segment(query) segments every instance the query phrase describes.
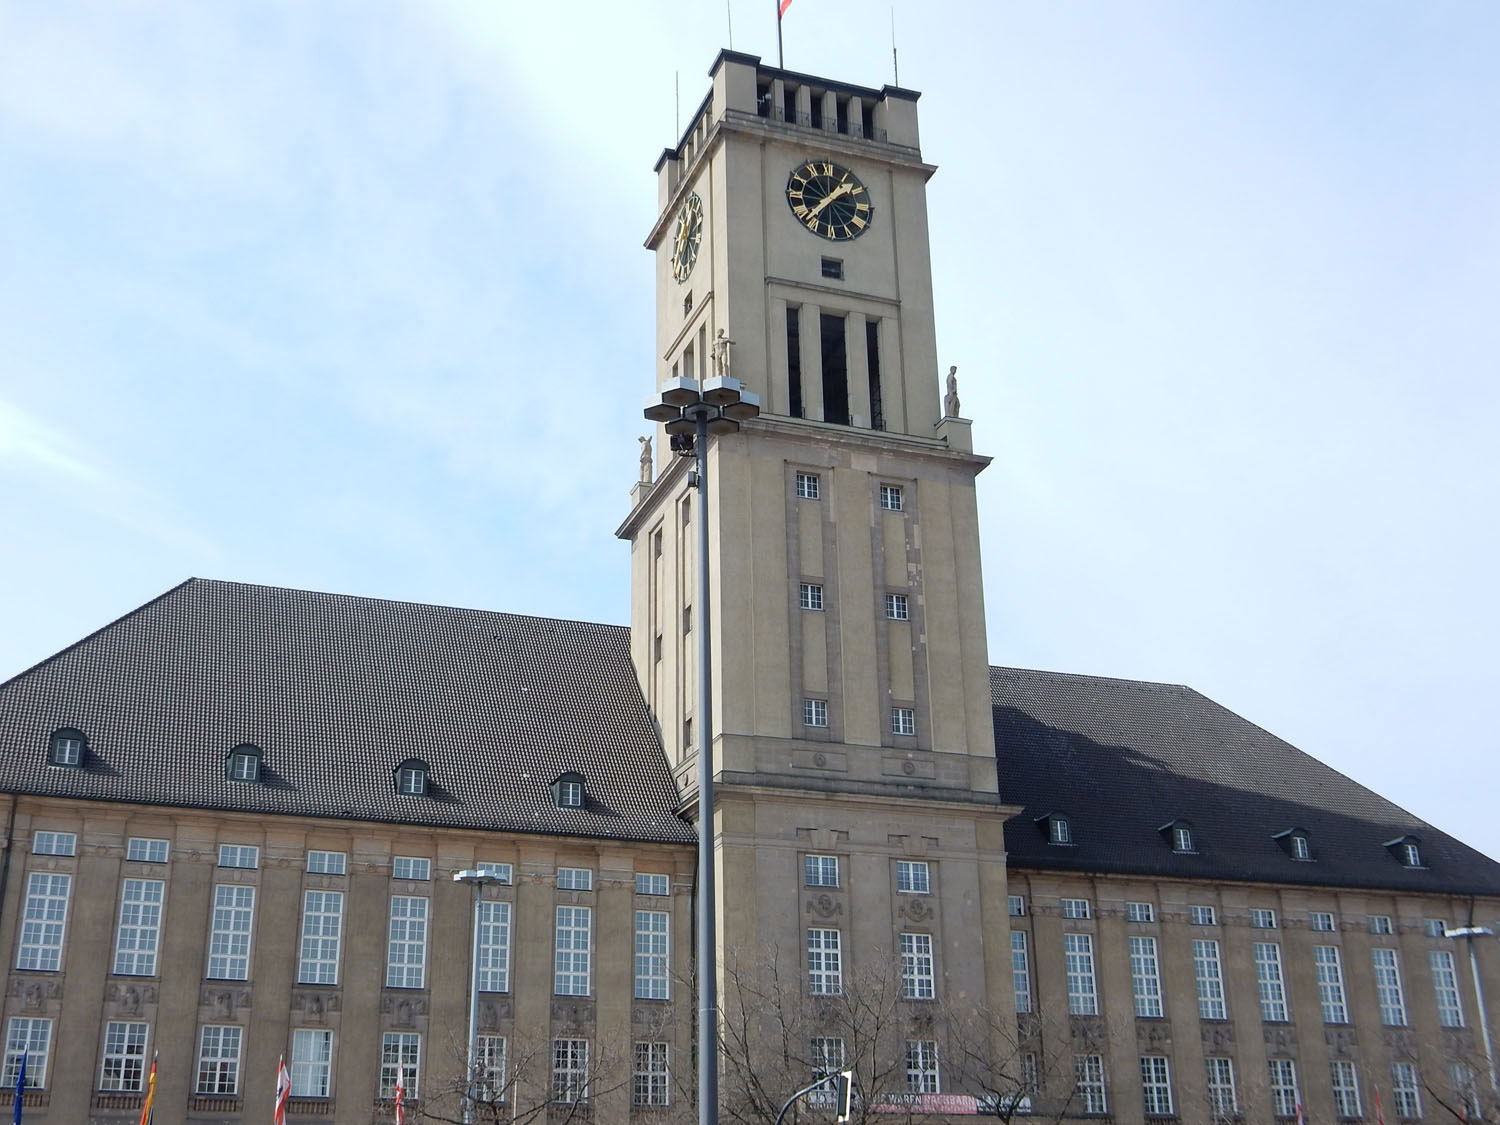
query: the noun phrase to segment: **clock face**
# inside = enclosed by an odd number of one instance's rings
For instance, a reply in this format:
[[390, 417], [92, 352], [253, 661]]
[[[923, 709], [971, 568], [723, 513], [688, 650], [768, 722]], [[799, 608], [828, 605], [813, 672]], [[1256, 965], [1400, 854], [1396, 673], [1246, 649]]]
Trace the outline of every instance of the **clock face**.
[[830, 240], [848, 240], [858, 237], [869, 226], [873, 211], [868, 191], [854, 173], [834, 163], [823, 161], [809, 161], [793, 170], [788, 179], [786, 193], [789, 205], [795, 217], [811, 232]]
[[686, 281], [691, 273], [697, 258], [703, 234], [703, 211], [700, 197], [695, 193], [689, 196], [678, 212], [673, 242], [671, 263], [674, 276], [679, 283]]

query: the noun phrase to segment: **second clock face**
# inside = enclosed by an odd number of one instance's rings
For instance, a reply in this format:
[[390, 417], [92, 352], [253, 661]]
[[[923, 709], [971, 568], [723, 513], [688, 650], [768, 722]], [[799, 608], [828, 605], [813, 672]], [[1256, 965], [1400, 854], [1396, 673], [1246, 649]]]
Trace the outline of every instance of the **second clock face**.
[[789, 205], [795, 217], [811, 232], [829, 240], [846, 240], [856, 238], [866, 230], [874, 213], [867, 189], [853, 172], [828, 161], [810, 161], [792, 170], [785, 191]]
[[678, 212], [672, 247], [672, 270], [677, 282], [685, 282], [691, 273], [698, 254], [703, 232], [703, 211], [700, 197], [695, 193], [689, 196]]

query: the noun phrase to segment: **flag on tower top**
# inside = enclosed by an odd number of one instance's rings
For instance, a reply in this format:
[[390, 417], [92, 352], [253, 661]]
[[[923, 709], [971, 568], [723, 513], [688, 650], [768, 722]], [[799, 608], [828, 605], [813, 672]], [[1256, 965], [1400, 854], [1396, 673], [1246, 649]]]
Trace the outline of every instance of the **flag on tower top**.
[[793, 0], [778, 0], [778, 20], [783, 16]]

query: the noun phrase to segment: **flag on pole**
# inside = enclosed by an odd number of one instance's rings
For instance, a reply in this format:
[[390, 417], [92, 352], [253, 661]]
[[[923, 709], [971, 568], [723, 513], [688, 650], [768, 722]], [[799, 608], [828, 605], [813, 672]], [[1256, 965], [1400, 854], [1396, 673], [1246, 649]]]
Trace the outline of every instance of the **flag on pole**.
[[778, 18], [782, 18], [792, 2], [792, 0], [779, 0], [778, 5]]
[[284, 1055], [281, 1055], [278, 1066], [274, 1115], [273, 1119], [274, 1125], [285, 1125], [286, 1119], [286, 1103], [291, 1091], [291, 1081], [286, 1067]]
[[400, 1072], [399, 1066], [396, 1080], [394, 1094], [395, 1116], [395, 1125], [405, 1125], [405, 1090]]
[[1378, 1084], [1374, 1088], [1377, 1125], [1385, 1125], [1381, 1100]]
[[148, 1092], [143, 1104], [139, 1121], [140, 1125], [152, 1125], [154, 1096], [157, 1078], [157, 1055], [153, 1051], [153, 1057], [148, 1079]]
[[1304, 1111], [1303, 1106], [1299, 1101], [1296, 1106], [1295, 1125], [1304, 1125]]
[[21, 1125], [23, 1108], [23, 1096], [29, 1048], [24, 1048], [22, 1057], [17, 1075], [14, 1094], [14, 1101], [13, 1120], [16, 1125]]

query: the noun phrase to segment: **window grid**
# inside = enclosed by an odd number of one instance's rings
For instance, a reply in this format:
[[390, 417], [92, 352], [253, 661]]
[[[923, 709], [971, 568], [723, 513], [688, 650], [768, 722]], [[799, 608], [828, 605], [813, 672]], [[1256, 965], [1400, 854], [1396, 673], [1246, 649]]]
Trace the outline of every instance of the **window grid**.
[[940, 1092], [940, 1077], [936, 1041], [926, 1040], [906, 1040], [907, 1089], [910, 1094], [935, 1094]]
[[428, 906], [428, 898], [412, 896], [393, 896], [390, 902], [386, 988], [424, 988]]
[[635, 997], [650, 999], [667, 999], [669, 995], [669, 914], [661, 911], [637, 911], [635, 915]]
[[1155, 937], [1129, 937], [1129, 949], [1135, 1012], [1138, 1018], [1162, 1018], [1163, 1012], [1159, 964]]
[[195, 1092], [201, 1095], [233, 1095], [238, 1093], [239, 1066], [243, 1029], [238, 1026], [206, 1025], [201, 1029]]
[[1458, 1062], [1450, 1064], [1449, 1071], [1450, 1082], [1457, 1103], [1468, 1121], [1483, 1120], [1475, 1069], [1466, 1063]]
[[1012, 930], [1011, 935], [1011, 951], [1016, 1013], [1029, 1013], [1032, 1009], [1032, 999], [1027, 942], [1027, 934], [1023, 931]]
[[1268, 1061], [1268, 1075], [1274, 1114], [1283, 1117], [1292, 1117], [1296, 1115], [1299, 1100], [1294, 1060], [1273, 1058]]
[[1311, 912], [1309, 916], [1310, 928], [1316, 932], [1336, 932], [1337, 927], [1335, 917], [1331, 912]]
[[1211, 926], [1216, 925], [1216, 912], [1213, 906], [1194, 905], [1189, 907], [1189, 924], [1205, 926]]
[[1025, 905], [1025, 898], [1021, 895], [1008, 895], [1008, 912], [1010, 917], [1020, 917], [1025, 916], [1026, 912]]
[[392, 859], [392, 875], [393, 879], [416, 881], [428, 881], [431, 877], [431, 862], [429, 858], [396, 856]]
[[258, 779], [259, 756], [255, 753], [247, 751], [233, 753], [230, 758], [229, 779], [238, 782], [252, 782]]
[[328, 1097], [330, 1085], [333, 1032], [325, 1030], [295, 1029], [292, 1037], [291, 1094], [298, 1097]]
[[1406, 1026], [1407, 1020], [1397, 954], [1395, 949], [1378, 948], [1371, 950], [1382, 1021], [1386, 1026]]
[[1424, 920], [1423, 927], [1426, 935], [1433, 938], [1444, 938], [1447, 928], [1446, 920], [1429, 918]]
[[808, 583], [800, 583], [799, 588], [799, 606], [802, 610], [815, 611], [822, 611], [824, 608], [823, 585]]
[[298, 982], [305, 984], [337, 984], [342, 925], [343, 894], [339, 892], [310, 890], [304, 893], [301, 940], [299, 955]]
[[1144, 1111], [1147, 1116], [1172, 1116], [1173, 1107], [1168, 1058], [1161, 1056], [1144, 1056], [1140, 1058]]
[[80, 764], [83, 742], [81, 738], [72, 735], [56, 734], [51, 741], [51, 760], [54, 765], [75, 767]]
[[169, 854], [169, 843], [166, 839], [130, 838], [127, 843], [126, 859], [130, 862], [167, 863]]
[[1358, 1087], [1356, 1070], [1353, 1061], [1338, 1059], [1330, 1063], [1330, 1075], [1334, 1106], [1339, 1118], [1358, 1118], [1362, 1116], [1361, 1102]]
[[813, 886], [838, 887], [839, 883], [838, 858], [834, 856], [808, 854], [804, 858], [805, 885]]
[[0, 1078], [6, 1088], [14, 1090], [19, 1073], [22, 1057], [26, 1056], [26, 1069], [25, 1088], [45, 1088], [53, 1020], [46, 1018], [12, 1017], [7, 1028], [3, 1074]]
[[395, 1098], [395, 1088], [399, 1079], [406, 1099], [419, 1099], [420, 1033], [386, 1032], [382, 1038], [380, 1085], [379, 1098], [389, 1100]]
[[935, 980], [932, 941], [931, 934], [902, 933], [900, 937], [901, 967], [904, 999], [933, 999], [935, 995]]
[[589, 1041], [584, 1039], [558, 1039], [553, 1042], [552, 1101], [560, 1103], [585, 1103], [589, 1096], [588, 1067]]
[[106, 1024], [105, 1046], [100, 1074], [99, 1090], [104, 1091], [137, 1092], [142, 1090], [145, 1068], [145, 1051], [147, 1035], [147, 1024], [143, 1022], [120, 1022], [112, 1021]]
[[818, 699], [803, 699], [803, 722], [806, 727], [823, 728], [828, 727], [828, 706], [826, 700]]
[[900, 736], [915, 736], [915, 716], [914, 709], [903, 707], [891, 707], [890, 722], [891, 733]]
[[1465, 1025], [1454, 958], [1452, 952], [1435, 950], [1428, 953], [1434, 985], [1438, 1012], [1441, 1026], [1459, 1028]]
[[881, 484], [879, 494], [880, 506], [883, 510], [894, 511], [902, 511], [904, 498], [901, 486]]
[[16, 968], [22, 970], [59, 971], [72, 876], [64, 874], [33, 873], [29, 875]]
[[1097, 993], [1091, 936], [1086, 934], [1065, 933], [1064, 940], [1069, 1013], [1075, 1015], [1094, 1015], [1098, 1013]]
[[1226, 1057], [1206, 1057], [1206, 1066], [1207, 1086], [1210, 1108], [1216, 1116], [1236, 1116], [1238, 1111], [1232, 1059]]
[[259, 848], [255, 846], [226, 844], [220, 844], [218, 851], [218, 867], [225, 868], [258, 869]]
[[1331, 1024], [1344, 1024], [1349, 1023], [1340, 955], [1338, 947], [1320, 945], [1313, 948], [1323, 1022]]
[[[813, 1037], [810, 1041], [811, 1079], [817, 1080], [838, 1073], [846, 1068], [845, 1041], [840, 1037]], [[825, 1086], [810, 1092], [805, 1097], [810, 1105], [824, 1109], [834, 1106], [834, 1091]]]
[[420, 796], [426, 793], [427, 771], [419, 766], [403, 766], [398, 768], [397, 775], [397, 789], [400, 794]]
[[480, 901], [478, 921], [478, 973], [477, 982], [479, 991], [501, 993], [509, 991], [509, 968], [511, 903], [501, 901]]
[[1259, 998], [1262, 1020], [1268, 1022], [1285, 1022], [1288, 1016], [1284, 978], [1282, 973], [1281, 948], [1277, 943], [1255, 943], [1254, 948]]
[[926, 861], [897, 861], [897, 893], [926, 895], [930, 893], [930, 868]]
[[1126, 902], [1126, 915], [1128, 921], [1138, 923], [1154, 923], [1154, 914], [1153, 905], [1148, 902]]
[[1394, 931], [1391, 917], [1383, 915], [1367, 915], [1368, 930], [1371, 934], [1381, 936], [1392, 935]]
[[1276, 912], [1271, 909], [1251, 908], [1250, 913], [1251, 927], [1258, 929], [1277, 929], [1277, 924]]
[[635, 1061], [633, 1079], [632, 1105], [638, 1107], [659, 1107], [668, 1105], [668, 1044], [664, 1042], [637, 1042], [634, 1046]]
[[885, 615], [887, 619], [904, 621], [909, 619], [909, 604], [907, 595], [888, 593], [884, 595]]
[[1405, 1118], [1420, 1118], [1422, 1114], [1417, 1071], [1413, 1064], [1396, 1062], [1391, 1065], [1392, 1086], [1393, 1100], [1398, 1116]]
[[346, 874], [347, 857], [345, 852], [312, 850], [307, 853], [307, 871], [310, 873], [342, 876]]
[[1096, 1054], [1074, 1056], [1074, 1068], [1076, 1087], [1082, 1111], [1087, 1114], [1104, 1114], [1108, 1112], [1107, 1094], [1103, 1066], [1102, 1055]]
[[207, 975], [209, 979], [249, 980], [249, 955], [253, 921], [255, 891], [254, 887], [234, 885], [216, 885], [210, 937]]
[[558, 889], [563, 890], [592, 891], [592, 869], [582, 868], [560, 867], [557, 871], [556, 881]]
[[502, 1103], [506, 1100], [507, 1080], [507, 1047], [505, 1037], [496, 1035], [478, 1035], [476, 1039], [476, 1066], [479, 1082], [475, 1095], [481, 1103]]
[[840, 995], [842, 991], [841, 948], [841, 935], [838, 929], [808, 928], [807, 933], [808, 984], [810, 995]]
[[123, 886], [113, 968], [115, 975], [155, 976], [165, 882], [157, 880], [125, 879]]
[[1091, 917], [1091, 907], [1088, 899], [1064, 898], [1061, 901], [1061, 916], [1066, 919], [1087, 919]]
[[664, 874], [636, 874], [636, 894], [643, 895], [665, 896], [669, 894], [669, 877]]
[[590, 990], [592, 909], [588, 907], [559, 905], [556, 909], [554, 992], [558, 995], [587, 996]]
[[814, 500], [820, 499], [820, 479], [817, 475], [798, 472], [796, 476], [796, 494], [798, 498]]
[[45, 831], [34, 832], [32, 854], [73, 857], [76, 853], [76, 834], [72, 833]]
[[1225, 1020], [1227, 1016], [1219, 944], [1217, 940], [1193, 940], [1192, 945], [1199, 1014], [1202, 1020]]

